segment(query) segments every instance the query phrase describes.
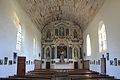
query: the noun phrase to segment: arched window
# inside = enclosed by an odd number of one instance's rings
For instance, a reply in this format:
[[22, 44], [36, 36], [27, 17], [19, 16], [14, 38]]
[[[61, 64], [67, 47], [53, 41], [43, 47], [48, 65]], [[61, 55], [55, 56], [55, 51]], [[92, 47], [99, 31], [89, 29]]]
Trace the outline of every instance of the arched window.
[[17, 39], [16, 46], [16, 50], [21, 51], [22, 47], [22, 28], [20, 24], [18, 26]]
[[33, 38], [33, 54], [37, 53], [36, 52], [37, 46], [37, 42], [36, 38]]
[[20, 23], [20, 21], [18, 17], [14, 11], [14, 23], [16, 26], [18, 30], [17, 31], [17, 35], [16, 48], [17, 51], [22, 51], [22, 46], [23, 38], [22, 31], [22, 27]]
[[86, 44], [87, 52], [87, 56], [91, 56], [91, 43], [89, 34], [88, 33], [86, 40]]
[[99, 37], [99, 51], [102, 52], [106, 50], [107, 49], [107, 45], [106, 36], [105, 24], [101, 21], [99, 25], [99, 29], [98, 33]]

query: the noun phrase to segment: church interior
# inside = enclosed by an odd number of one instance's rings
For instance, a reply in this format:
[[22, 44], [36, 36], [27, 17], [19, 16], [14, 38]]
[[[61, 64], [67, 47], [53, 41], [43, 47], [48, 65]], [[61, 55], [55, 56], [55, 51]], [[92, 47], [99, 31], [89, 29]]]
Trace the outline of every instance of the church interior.
[[0, 0], [0, 80], [120, 80], [120, 40], [120, 36], [118, 36], [120, 31], [120, 4], [120, 0]]

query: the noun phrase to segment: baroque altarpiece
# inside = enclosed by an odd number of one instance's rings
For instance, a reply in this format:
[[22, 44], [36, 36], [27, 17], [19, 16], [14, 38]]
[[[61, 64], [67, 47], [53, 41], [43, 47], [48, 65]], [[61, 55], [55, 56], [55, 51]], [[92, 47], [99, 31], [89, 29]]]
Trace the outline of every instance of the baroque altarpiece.
[[[50, 66], [54, 65], [54, 66], [58, 64], [56, 63], [62, 63], [60, 64], [66, 63], [71, 64], [82, 59], [82, 44], [83, 42], [81, 29], [78, 25], [71, 23], [73, 22], [65, 21], [56, 21], [54, 22], [53, 22], [45, 26], [42, 30], [42, 39], [41, 37], [42, 43], [41, 42], [42, 46], [42, 52], [41, 50], [42, 54], [42, 66], [45, 66], [46, 65], [45, 62], [50, 62], [51, 65]], [[53, 66], [52, 68], [54, 68]]]

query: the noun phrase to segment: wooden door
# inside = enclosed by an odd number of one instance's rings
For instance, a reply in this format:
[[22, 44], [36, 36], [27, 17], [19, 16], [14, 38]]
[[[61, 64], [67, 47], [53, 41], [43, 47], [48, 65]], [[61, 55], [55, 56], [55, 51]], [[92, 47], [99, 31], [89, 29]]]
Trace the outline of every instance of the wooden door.
[[50, 62], [46, 62], [46, 69], [50, 69]]
[[74, 62], [74, 69], [78, 69], [78, 62]]
[[24, 57], [18, 56], [17, 69], [17, 76], [21, 76], [25, 75], [26, 70], [26, 66], [25, 61], [26, 63], [26, 57]]
[[101, 72], [102, 74], [106, 74], [106, 58], [101, 58]]

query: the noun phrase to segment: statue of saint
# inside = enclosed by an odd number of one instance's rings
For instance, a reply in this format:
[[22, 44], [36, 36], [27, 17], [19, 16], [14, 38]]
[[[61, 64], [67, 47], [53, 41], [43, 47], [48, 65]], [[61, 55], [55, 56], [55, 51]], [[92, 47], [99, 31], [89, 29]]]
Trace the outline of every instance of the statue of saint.
[[78, 49], [76, 48], [74, 48], [74, 58], [77, 59], [78, 57]]
[[61, 51], [60, 56], [60, 62], [64, 62], [64, 51]]
[[74, 38], [78, 38], [78, 35], [76, 30], [75, 28], [73, 34]]
[[46, 50], [46, 58], [49, 59], [50, 57], [50, 51], [49, 46]]
[[64, 28], [62, 27], [60, 27], [59, 34], [60, 36], [64, 36]]

